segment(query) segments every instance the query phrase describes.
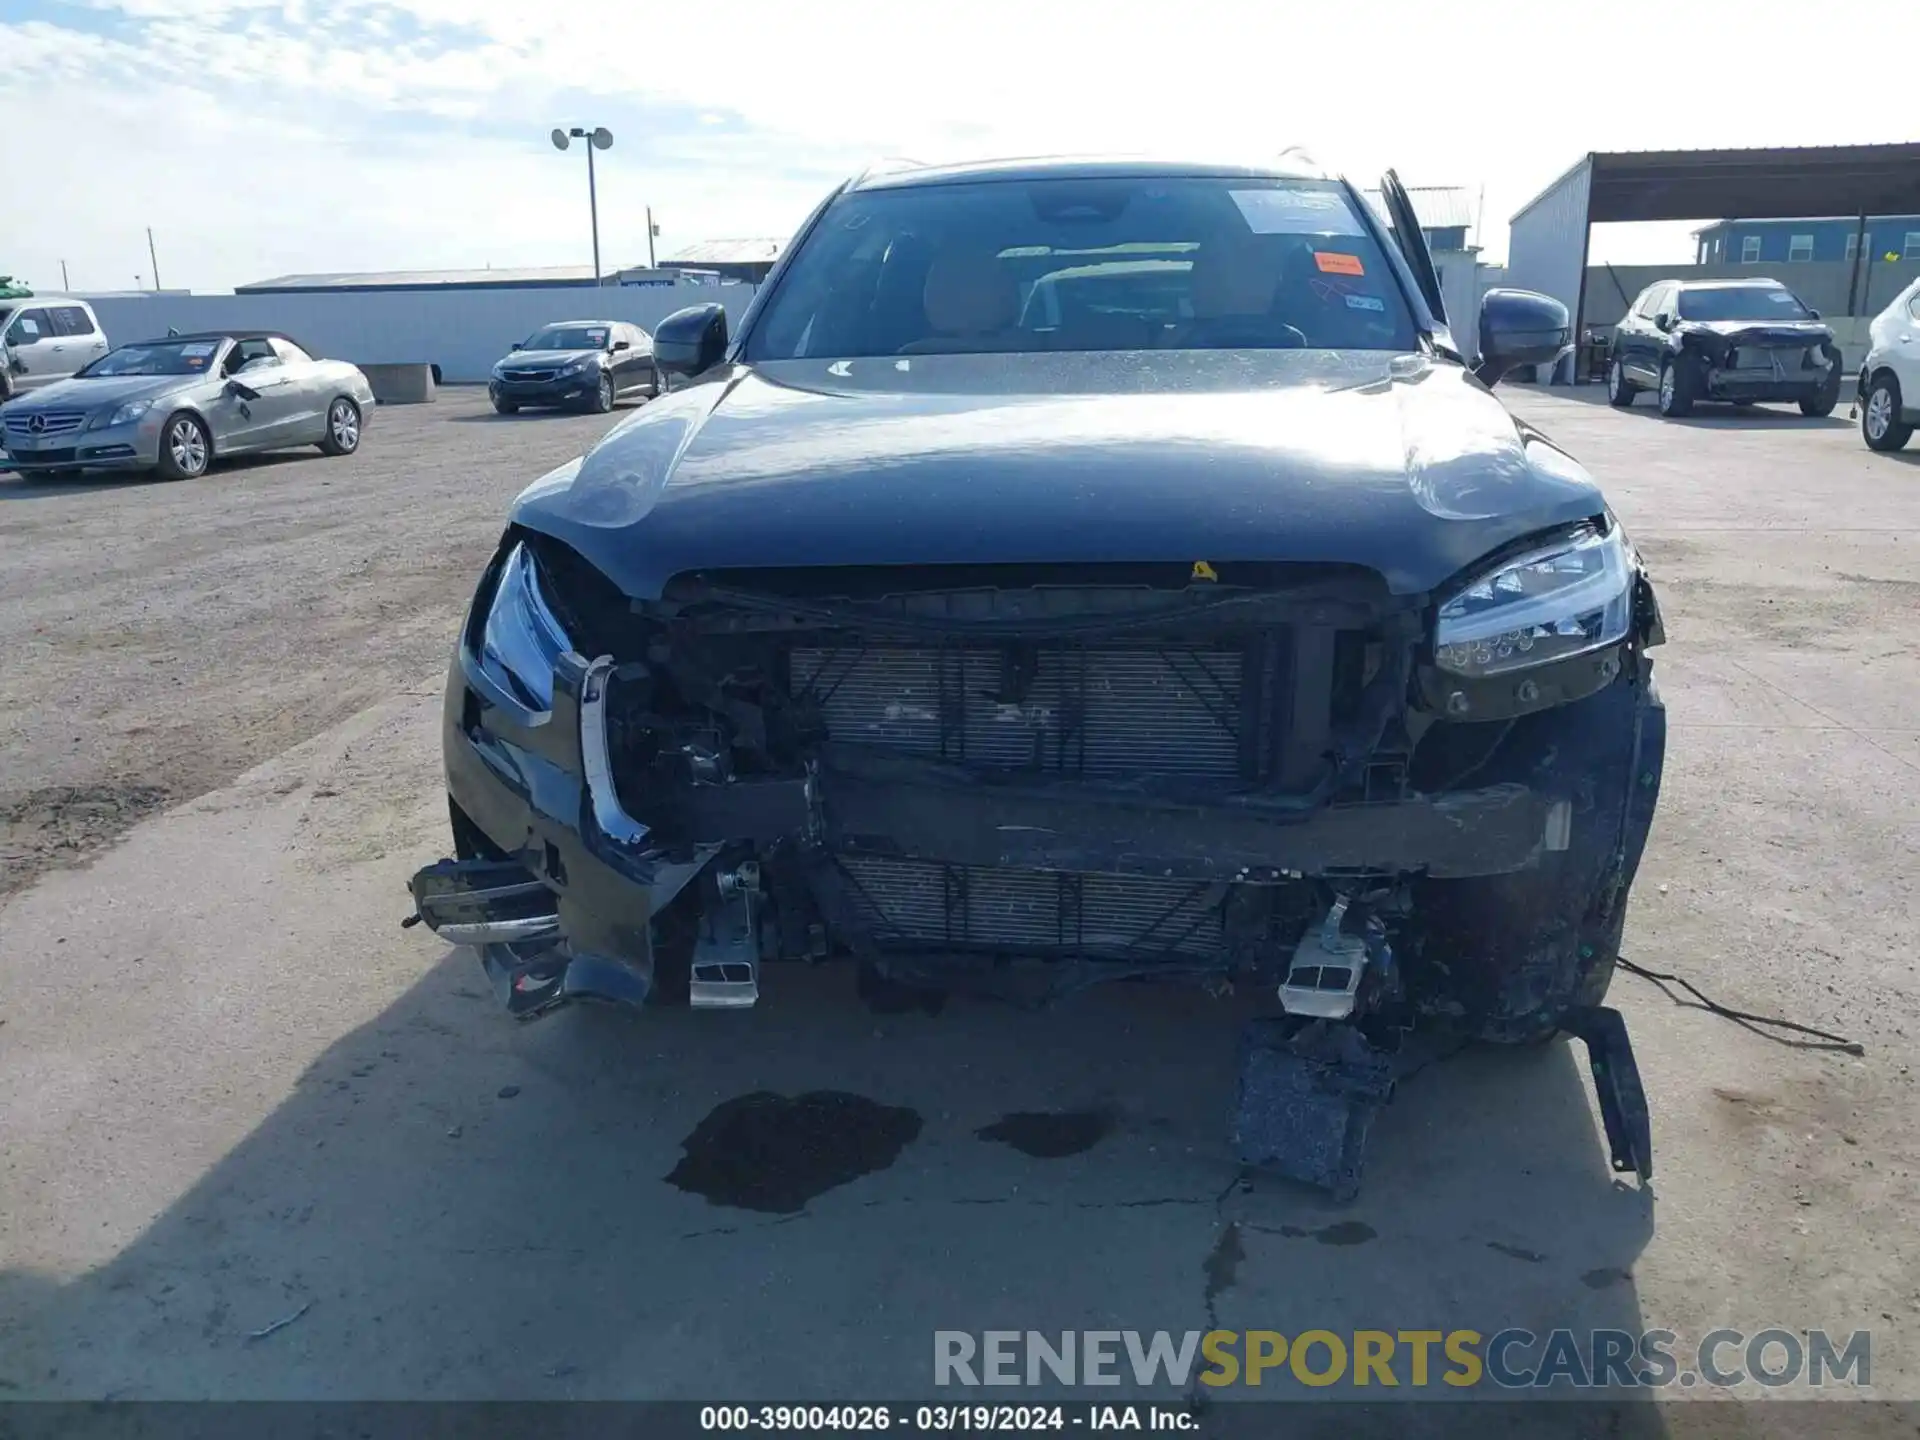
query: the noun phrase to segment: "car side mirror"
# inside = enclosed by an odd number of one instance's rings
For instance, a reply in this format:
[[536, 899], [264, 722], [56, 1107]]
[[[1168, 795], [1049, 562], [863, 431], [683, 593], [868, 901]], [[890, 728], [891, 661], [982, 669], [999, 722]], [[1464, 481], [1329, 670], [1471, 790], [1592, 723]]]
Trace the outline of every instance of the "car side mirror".
[[238, 379], [228, 379], [223, 388], [223, 393], [231, 397], [246, 401], [251, 401], [259, 398], [259, 392], [246, 385]]
[[1817, 320], [1821, 318], [1821, 313], [1818, 309], [1809, 307], [1808, 312], [1810, 318]]
[[518, 339], [515, 339], [509, 342], [509, 353], [517, 352], [524, 348], [524, 342]]
[[613, 342], [611, 349], [615, 352], [626, 351], [631, 349], [631, 345], [629, 341], [622, 339]]
[[724, 306], [715, 303], [685, 307], [666, 317], [654, 328], [653, 355], [660, 368], [670, 373], [692, 376], [702, 373], [720, 362], [725, 354], [729, 341], [728, 318]]
[[1674, 315], [1663, 312], [1654, 317], [1654, 326], [1663, 333], [1670, 332], [1674, 324]]
[[1572, 323], [1567, 307], [1552, 297], [1524, 290], [1491, 289], [1482, 298], [1479, 318], [1480, 360], [1473, 373], [1486, 385], [1494, 385], [1507, 373], [1522, 366], [1552, 364], [1572, 343]]

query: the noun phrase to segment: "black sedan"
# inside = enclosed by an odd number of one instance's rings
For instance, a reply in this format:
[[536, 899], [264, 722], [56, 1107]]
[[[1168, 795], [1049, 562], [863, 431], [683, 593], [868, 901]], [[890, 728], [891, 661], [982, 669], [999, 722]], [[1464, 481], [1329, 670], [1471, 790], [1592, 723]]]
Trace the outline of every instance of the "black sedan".
[[523, 342], [516, 342], [507, 356], [494, 365], [489, 381], [489, 394], [494, 410], [509, 415], [524, 407], [569, 407], [609, 413], [620, 400], [659, 395], [662, 377], [655, 362], [652, 337], [642, 327], [621, 321], [571, 321], [545, 326]]
[[988, 994], [1031, 1004], [1104, 980], [1178, 981], [1271, 996], [1272, 1016], [1249, 1036], [1234, 1127], [1243, 1155], [1344, 1192], [1354, 1186], [1365, 1117], [1428, 1034], [1524, 1043], [1571, 1030], [1590, 1045], [1616, 1168], [1650, 1173], [1645, 1111], [1619, 1015], [1602, 1007], [1661, 777], [1665, 724], [1648, 653], [1663, 631], [1642, 562], [1588, 472], [1488, 390], [1511, 366], [1552, 362], [1571, 340], [1566, 307], [1541, 295], [1495, 290], [1482, 302], [1477, 370], [1462, 359], [1411, 204], [1389, 174], [1385, 226], [1349, 183], [1308, 167], [1027, 162], [864, 175], [822, 203], [732, 335], [718, 305], [678, 312], [654, 336], [661, 365], [696, 378], [524, 492], [480, 581], [453, 657], [443, 720], [454, 855], [413, 878], [417, 914], [445, 938], [473, 944], [508, 1009], [525, 1014], [578, 997], [728, 1007], [756, 1004], [762, 965], [849, 962], [870, 995]]
[[1617, 327], [1608, 358], [1607, 391], [1610, 404], [1625, 409], [1642, 389], [1654, 389], [1661, 414], [1675, 419], [1687, 416], [1697, 401], [1794, 402], [1810, 418], [1829, 415], [1839, 399], [1842, 357], [1831, 328], [1779, 281], [1758, 278], [1729, 281], [1658, 282], [1642, 292]]

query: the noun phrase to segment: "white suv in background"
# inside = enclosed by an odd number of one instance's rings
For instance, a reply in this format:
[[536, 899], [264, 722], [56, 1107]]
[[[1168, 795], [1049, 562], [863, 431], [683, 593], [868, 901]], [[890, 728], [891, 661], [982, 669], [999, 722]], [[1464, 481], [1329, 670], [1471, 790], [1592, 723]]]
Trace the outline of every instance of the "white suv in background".
[[108, 352], [109, 344], [90, 306], [81, 299], [59, 296], [0, 299], [0, 403], [17, 394], [65, 379]]
[[1920, 280], [1916, 280], [1871, 322], [1870, 347], [1859, 376], [1859, 399], [1862, 434], [1866, 444], [1875, 451], [1895, 451], [1904, 447], [1920, 422]]

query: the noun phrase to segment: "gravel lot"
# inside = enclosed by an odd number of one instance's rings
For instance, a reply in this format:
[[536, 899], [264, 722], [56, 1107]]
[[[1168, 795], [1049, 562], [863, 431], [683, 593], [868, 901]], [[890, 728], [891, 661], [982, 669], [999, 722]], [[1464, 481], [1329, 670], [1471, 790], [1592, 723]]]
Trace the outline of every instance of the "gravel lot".
[[[1920, 1282], [1915, 853], [1920, 850], [1920, 456], [1871, 456], [1848, 426], [1770, 410], [1669, 422], [1566, 394], [1515, 390], [1510, 402], [1590, 464], [1655, 568], [1671, 632], [1660, 675], [1673, 720], [1665, 794], [1628, 929], [1628, 954], [1743, 1008], [1795, 1017], [1860, 1039], [1864, 1058], [1781, 1046], [1625, 975], [1616, 982], [1653, 1100], [1658, 1175], [1645, 1191], [1608, 1173], [1578, 1047], [1461, 1055], [1410, 1080], [1375, 1128], [1366, 1190], [1350, 1208], [1280, 1182], [1240, 1183], [1224, 1139], [1236, 1004], [1125, 988], [1033, 1015], [955, 1002], [937, 1016], [868, 1014], [841, 973], [775, 973], [750, 1014], [569, 1011], [516, 1027], [495, 1009], [471, 956], [399, 926], [407, 874], [445, 847], [434, 728], [440, 670], [465, 593], [514, 490], [600, 433], [605, 417], [494, 419], [459, 391], [432, 408], [380, 412], [359, 457], [254, 463], [184, 485], [28, 486], [0, 477], [0, 757], [7, 898], [0, 919], [0, 1387], [17, 1396], [876, 1397], [927, 1393], [935, 1328], [1667, 1327], [1695, 1340], [1716, 1325], [1873, 1330], [1875, 1391], [1920, 1400]], [[903, 1148], [877, 1131], [875, 1170], [784, 1212], [716, 1204], [666, 1182], [704, 1119], [739, 1096], [848, 1090], [918, 1121]], [[996, 1139], [1011, 1112], [1081, 1113], [1075, 1153], [1042, 1158]]]
[[224, 464], [200, 482], [30, 483], [0, 472], [0, 654], [0, 839], [0, 896], [16, 891], [49, 866], [84, 859], [145, 815], [228, 782], [247, 768], [422, 680], [445, 661], [455, 623], [512, 496], [533, 477], [576, 454], [619, 418], [546, 412], [495, 417], [479, 389], [446, 391], [437, 406], [380, 408], [357, 455], [331, 460], [310, 449]]

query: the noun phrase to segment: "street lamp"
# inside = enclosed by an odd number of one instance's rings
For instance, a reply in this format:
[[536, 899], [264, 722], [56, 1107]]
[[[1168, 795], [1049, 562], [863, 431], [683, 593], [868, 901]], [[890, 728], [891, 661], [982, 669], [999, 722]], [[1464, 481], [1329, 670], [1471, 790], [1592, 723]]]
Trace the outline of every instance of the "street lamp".
[[590, 206], [593, 235], [594, 277], [596, 285], [600, 284], [601, 275], [597, 217], [597, 197], [593, 158], [594, 151], [610, 149], [614, 138], [606, 127], [597, 127], [591, 130], [575, 127], [553, 129], [549, 138], [557, 150], [564, 151], [569, 148], [570, 139], [587, 139], [586, 153], [588, 163]]

